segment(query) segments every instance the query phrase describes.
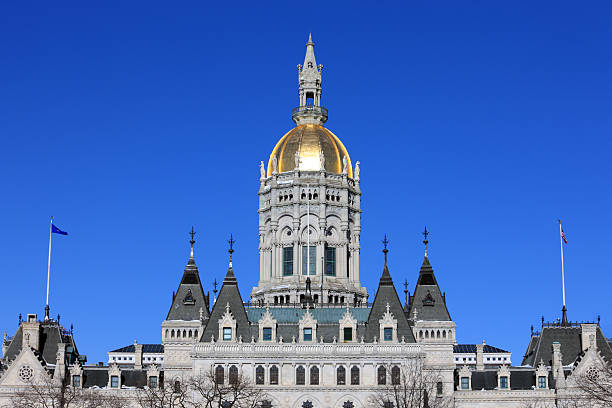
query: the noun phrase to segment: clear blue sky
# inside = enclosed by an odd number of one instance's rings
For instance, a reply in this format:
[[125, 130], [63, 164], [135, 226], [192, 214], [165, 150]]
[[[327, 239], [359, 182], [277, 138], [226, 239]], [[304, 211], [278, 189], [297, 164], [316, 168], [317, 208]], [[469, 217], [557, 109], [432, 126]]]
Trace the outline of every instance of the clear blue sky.
[[513, 351], [513, 362], [518, 364], [529, 340], [529, 325], [560, 317], [561, 291], [558, 217], [562, 217], [569, 242], [565, 255], [568, 316], [573, 320], [594, 320], [601, 313], [603, 332], [612, 337], [611, 277], [612, 135], [612, 9], [609, 2], [488, 2], [380, 2], [367, 4], [324, 2], [172, 2], [106, 2], [92, 8], [82, 2], [4, 2], [0, 8], [0, 268], [1, 274], [0, 329], [15, 333], [18, 313], [43, 313], [50, 215], [70, 236], [53, 236], [51, 313], [68, 326], [74, 322], [79, 349], [93, 362], [107, 360], [106, 351], [134, 342], [161, 342], [161, 327], [188, 257], [188, 232], [193, 224], [197, 231], [196, 259], [206, 291], [215, 277], [222, 281], [227, 269], [227, 238], [231, 232], [236, 239], [235, 269], [244, 300], [258, 279], [257, 196], [260, 160], [266, 160], [278, 139], [293, 126], [289, 112], [298, 103], [296, 65], [303, 60], [308, 33], [312, 30], [317, 59], [324, 67], [322, 104], [330, 110], [327, 126], [341, 138], [354, 161], [361, 160], [363, 200], [361, 277], [373, 296], [382, 270], [381, 238], [386, 231], [390, 240], [389, 268], [402, 299], [404, 278], [413, 290], [423, 255], [421, 230], [430, 228], [430, 258], [462, 343], [482, 342]]

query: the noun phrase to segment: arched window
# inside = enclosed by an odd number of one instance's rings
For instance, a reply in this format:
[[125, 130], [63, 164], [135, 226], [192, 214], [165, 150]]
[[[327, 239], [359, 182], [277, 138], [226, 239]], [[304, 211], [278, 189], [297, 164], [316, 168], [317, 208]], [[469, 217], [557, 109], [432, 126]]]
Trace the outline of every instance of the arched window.
[[422, 340], [423, 336], [423, 331], [421, 331], [423, 330], [419, 331], [419, 338], [421, 338]]
[[165, 337], [168, 338], [169, 336], [169, 331], [167, 328], [165, 332]]
[[378, 385], [386, 385], [386, 368], [383, 366], [379, 366], [377, 372], [378, 376], [377, 374]]
[[400, 368], [397, 366], [393, 366], [392, 369], [391, 373], [391, 377], [392, 385], [399, 385], [400, 383], [400, 379], [401, 375], [400, 372]]
[[224, 383], [224, 367], [222, 366], [217, 366], [215, 369], [215, 383], [220, 385]]
[[359, 385], [360, 381], [360, 372], [359, 367], [355, 366], [354, 365], [351, 369], [351, 385]]
[[192, 338], [193, 337], [193, 333], [192, 330], [189, 330], [189, 338]]
[[180, 392], [181, 386], [180, 387], [180, 382], [179, 380], [175, 380], [174, 383], [174, 392], [176, 393]]
[[443, 338], [446, 338], [446, 330], [443, 330], [442, 335]]
[[255, 376], [257, 385], [263, 385], [264, 383], [264, 373], [265, 371], [263, 366], [259, 365], [256, 368], [256, 374]]
[[343, 366], [339, 366], [337, 369], [337, 385], [345, 385], [346, 383], [346, 370]]
[[312, 366], [310, 369], [310, 385], [319, 385], [319, 368], [316, 366]]
[[236, 385], [238, 382], [238, 369], [235, 365], [231, 365], [229, 369], [229, 384]]
[[187, 337], [187, 333], [185, 329], [183, 331], [183, 338], [186, 338]]
[[279, 381], [279, 370], [277, 366], [274, 365], [270, 367], [270, 384], [273, 385], [278, 385]]
[[305, 385], [305, 368], [302, 366], [298, 366], [296, 369], [296, 385]]
[[439, 339], [441, 335], [439, 329], [436, 334], [436, 338], [438, 338]]
[[198, 330], [196, 329], [194, 333], [194, 336], [197, 340], [198, 336]]
[[171, 332], [171, 338], [174, 338], [175, 337], [175, 333], [174, 328]]

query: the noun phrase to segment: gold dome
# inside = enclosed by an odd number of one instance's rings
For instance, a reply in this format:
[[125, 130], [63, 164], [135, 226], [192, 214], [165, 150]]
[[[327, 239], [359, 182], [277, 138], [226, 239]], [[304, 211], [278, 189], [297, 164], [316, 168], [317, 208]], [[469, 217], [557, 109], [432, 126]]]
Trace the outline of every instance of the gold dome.
[[341, 174], [343, 167], [343, 157], [346, 156], [347, 160], [347, 176], [353, 178], [352, 167], [350, 157], [346, 149], [342, 143], [332, 132], [320, 125], [316, 124], [304, 124], [296, 127], [284, 135], [276, 145], [270, 156], [267, 169], [267, 177], [271, 176], [273, 172], [273, 167], [272, 160], [276, 155], [278, 163], [277, 170], [280, 173], [295, 170], [295, 152], [297, 151], [300, 159], [299, 166], [299, 171], [319, 171], [321, 167], [320, 160], [320, 153], [324, 152], [325, 163], [324, 167], [327, 172]]

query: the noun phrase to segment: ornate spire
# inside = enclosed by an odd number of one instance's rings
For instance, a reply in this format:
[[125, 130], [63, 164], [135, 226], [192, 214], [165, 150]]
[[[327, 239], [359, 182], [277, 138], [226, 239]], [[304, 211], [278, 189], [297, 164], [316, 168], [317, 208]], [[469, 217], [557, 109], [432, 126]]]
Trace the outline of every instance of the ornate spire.
[[228, 241], [228, 242], [230, 246], [228, 251], [230, 256], [229, 265], [230, 268], [232, 268], [232, 256], [234, 251], [233, 249], [233, 245], [236, 241], [233, 239], [233, 235], [231, 234], [230, 233], [230, 238]]
[[565, 305], [563, 305], [562, 310], [562, 315], [561, 326], [568, 326], [567, 314], [567, 310]]
[[323, 124], [327, 119], [327, 110], [321, 107], [321, 79], [322, 65], [317, 65], [314, 52], [314, 43], [310, 34], [309, 39], [306, 45], [306, 53], [303, 65], [298, 65], [299, 93], [299, 107], [293, 110], [293, 119], [298, 125], [310, 123], [315, 124]]
[[427, 230], [426, 225], [425, 228], [422, 234], [423, 234], [424, 238], [423, 242], [425, 247], [425, 256], [427, 259], [428, 255], [428, 250], [427, 246], [429, 242], [427, 238], [429, 234], [429, 233]]
[[387, 246], [389, 242], [385, 233], [383, 241], [382, 242], [384, 246], [383, 253], [384, 253], [385, 263], [385, 268], [387, 265], [387, 255], [389, 251], [388, 252]]
[[190, 241], [189, 241], [191, 246], [190, 259], [193, 259], [194, 255], [194, 245], [195, 241], [194, 238], [196, 233], [193, 226], [189, 234], [191, 237]]

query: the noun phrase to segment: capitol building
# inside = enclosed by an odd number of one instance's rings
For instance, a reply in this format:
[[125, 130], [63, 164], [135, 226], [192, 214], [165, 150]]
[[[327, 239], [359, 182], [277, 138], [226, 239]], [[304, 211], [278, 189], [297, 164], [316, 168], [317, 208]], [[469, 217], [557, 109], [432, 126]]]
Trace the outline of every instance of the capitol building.
[[[407, 406], [508, 407], [556, 407], [563, 398], [578, 394], [577, 380], [612, 361], [611, 340], [604, 335], [598, 322], [578, 323], [568, 321], [565, 312], [557, 322], [545, 322], [525, 340], [525, 354], [517, 356], [492, 344], [458, 344], [462, 327], [457, 327], [448, 306], [455, 296], [435, 274], [435, 259], [428, 256], [428, 231], [424, 231], [422, 266], [413, 272], [417, 286], [398, 295], [391, 266], [394, 255], [383, 240], [379, 271], [366, 271], [380, 277], [372, 299], [360, 280], [361, 202], [360, 163], [350, 158], [348, 147], [326, 126], [328, 111], [322, 106], [323, 68], [315, 59], [314, 42], [309, 37], [303, 64], [298, 65], [298, 106], [291, 111], [295, 126], [277, 141], [267, 161], [260, 163], [258, 198], [259, 271], [245, 271], [232, 262], [233, 247], [230, 241], [228, 268], [220, 290], [212, 296], [204, 292], [197, 264], [198, 246], [192, 233], [188, 259], [182, 275], [177, 271], [177, 286], [173, 291], [171, 307], [160, 326], [160, 344], [132, 344], [108, 351], [108, 363], [91, 365], [79, 351], [73, 333], [48, 315], [27, 314], [15, 333], [4, 334], [0, 367], [0, 406], [10, 406], [13, 396], [29, 388], [34, 378], [45, 378], [77, 389], [94, 389], [101, 393], [115, 394], [137, 408], [140, 389], [179, 388], [191, 377], [208, 372], [219, 385], [245, 378], [262, 393], [257, 404], [264, 408], [393, 408], [401, 403], [388, 396], [405, 390], [411, 376], [428, 379], [418, 387], [419, 404]], [[237, 281], [256, 281], [250, 293], [240, 293]]]

